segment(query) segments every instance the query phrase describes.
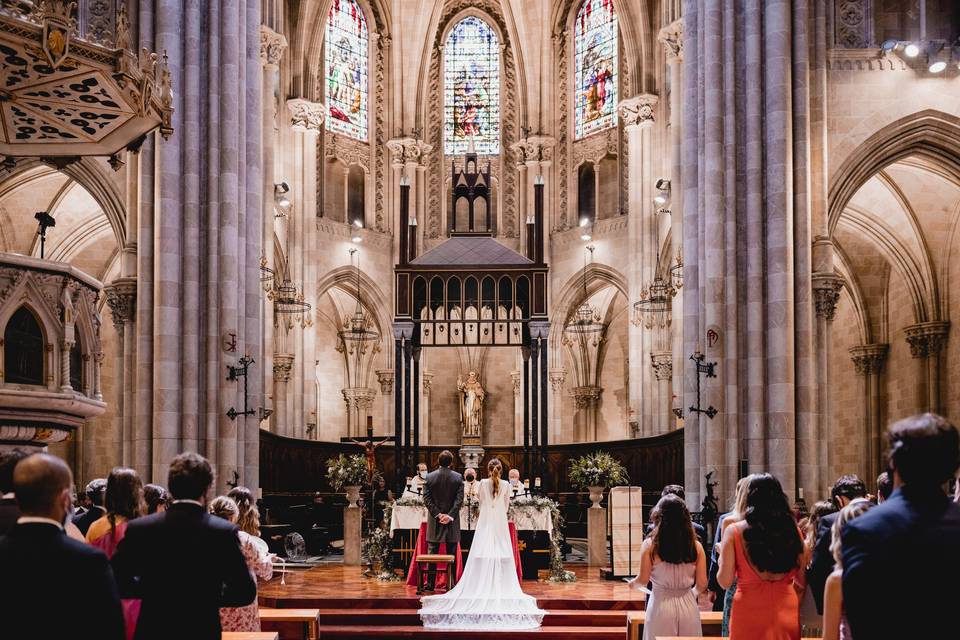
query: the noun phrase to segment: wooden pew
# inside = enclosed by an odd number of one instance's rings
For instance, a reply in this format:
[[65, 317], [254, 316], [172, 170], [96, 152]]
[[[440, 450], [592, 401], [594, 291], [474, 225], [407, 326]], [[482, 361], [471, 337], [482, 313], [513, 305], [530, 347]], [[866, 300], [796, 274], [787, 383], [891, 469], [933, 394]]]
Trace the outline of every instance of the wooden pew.
[[320, 610], [315, 608], [280, 609], [266, 608], [260, 608], [259, 613], [262, 629], [272, 631], [281, 631], [286, 627], [300, 625], [302, 633], [297, 636], [309, 640], [317, 640], [318, 636]]
[[275, 632], [264, 632], [222, 632], [221, 636], [221, 640], [279, 640], [279, 635]]
[[[723, 612], [705, 611], [701, 611], [700, 614], [703, 636], [720, 636]], [[633, 611], [628, 613], [627, 618], [627, 622], [628, 640], [640, 640], [643, 632], [643, 627], [645, 623], [646, 611]], [[665, 640], [667, 639], [661, 638], [657, 640]], [[669, 640], [681, 640], [675, 638]]]

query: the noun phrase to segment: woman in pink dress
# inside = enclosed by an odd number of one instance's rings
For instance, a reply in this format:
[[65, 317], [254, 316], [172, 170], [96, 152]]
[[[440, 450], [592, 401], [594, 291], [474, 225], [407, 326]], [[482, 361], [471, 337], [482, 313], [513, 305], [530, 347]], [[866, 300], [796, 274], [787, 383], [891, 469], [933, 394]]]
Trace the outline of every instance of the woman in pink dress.
[[[108, 558], [112, 557], [120, 541], [124, 537], [129, 520], [142, 516], [145, 512], [146, 507], [143, 496], [143, 485], [136, 471], [129, 468], [113, 468], [108, 477], [104, 504], [107, 513], [91, 525], [86, 534], [86, 541], [104, 551]], [[127, 640], [132, 640], [140, 609], [140, 599], [124, 599], [122, 602]]]
[[[264, 581], [271, 579], [273, 569], [272, 560], [264, 542], [242, 530], [238, 532], [242, 552], [252, 575]], [[259, 617], [257, 599], [250, 604], [242, 607], [225, 607], [220, 609], [221, 628], [225, 632], [257, 632], [261, 630]], [[210, 503], [209, 510], [211, 514], [236, 524], [241, 512], [233, 498], [225, 496], [219, 496]]]

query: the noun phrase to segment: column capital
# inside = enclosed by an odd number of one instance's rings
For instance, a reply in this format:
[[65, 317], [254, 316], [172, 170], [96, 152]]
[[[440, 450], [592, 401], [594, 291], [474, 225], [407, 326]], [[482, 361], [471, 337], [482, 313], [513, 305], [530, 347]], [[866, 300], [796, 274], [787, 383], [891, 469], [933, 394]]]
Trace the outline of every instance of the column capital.
[[391, 154], [391, 164], [395, 167], [401, 167], [408, 163], [412, 162], [419, 165], [421, 162], [433, 149], [432, 145], [426, 143], [422, 140], [411, 137], [393, 138], [385, 143]]
[[392, 394], [394, 382], [395, 373], [393, 369], [377, 369], [376, 372], [377, 378], [382, 394]]
[[950, 325], [949, 321], [931, 321], [917, 324], [904, 328], [905, 337], [910, 347], [911, 355], [915, 358], [925, 358], [938, 355], [946, 342]]
[[421, 382], [424, 394], [429, 395], [432, 390], [432, 381], [435, 374], [427, 372], [423, 372], [421, 375]]
[[857, 374], [861, 375], [878, 374], [882, 371], [889, 349], [889, 345], [878, 343], [876, 344], [870, 344], [854, 346], [849, 349], [850, 354]]
[[655, 109], [658, 102], [658, 96], [651, 94], [641, 94], [622, 100], [618, 105], [617, 110], [619, 115], [624, 121], [625, 127], [636, 125], [653, 124], [655, 120]]
[[261, 63], [265, 66], [278, 66], [284, 52], [288, 45], [285, 36], [277, 32], [265, 25], [260, 25], [260, 55]]
[[548, 162], [552, 160], [552, 151], [556, 144], [556, 140], [552, 137], [535, 135], [521, 139], [510, 145], [510, 149], [516, 156], [517, 164], [524, 164], [530, 162]]
[[521, 396], [521, 371], [513, 371], [509, 374], [511, 375], [512, 384], [515, 398]]
[[564, 385], [567, 372], [566, 368], [550, 368], [548, 374], [552, 390], [555, 393], [561, 393]]
[[672, 352], [668, 351], [651, 353], [650, 358], [656, 380], [671, 380], [673, 372], [673, 357]]
[[348, 407], [353, 409], [364, 410], [370, 409], [376, 396], [376, 390], [364, 387], [343, 388], [341, 392]]
[[835, 315], [836, 307], [844, 282], [843, 277], [833, 272], [819, 272], [812, 274], [812, 286], [817, 317], [832, 321]]
[[286, 383], [289, 382], [290, 377], [294, 360], [294, 355], [290, 354], [281, 354], [275, 353], [273, 356], [273, 369], [274, 379], [278, 382]]
[[301, 98], [288, 99], [286, 104], [290, 117], [290, 123], [295, 130], [308, 131], [319, 133], [324, 121], [325, 111], [325, 106], [321, 103], [316, 103]]
[[658, 35], [659, 42], [663, 45], [666, 52], [666, 56], [668, 60], [675, 58], [682, 60], [683, 56], [683, 19], [680, 18], [662, 28]]
[[122, 277], [115, 280], [104, 288], [106, 299], [116, 329], [122, 329], [125, 323], [134, 321], [136, 312], [136, 300], [137, 284], [135, 278], [127, 277]]
[[600, 398], [603, 390], [600, 386], [588, 385], [586, 386], [580, 386], [572, 388], [572, 393], [575, 403], [577, 409], [585, 409], [596, 405]]

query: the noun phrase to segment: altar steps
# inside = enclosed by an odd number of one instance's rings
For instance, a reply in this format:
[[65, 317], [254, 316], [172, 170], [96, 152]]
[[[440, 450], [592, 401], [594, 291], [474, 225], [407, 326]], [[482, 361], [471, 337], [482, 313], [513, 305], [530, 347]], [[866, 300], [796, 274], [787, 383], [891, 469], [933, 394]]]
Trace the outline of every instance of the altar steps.
[[[420, 620], [417, 610], [406, 608], [402, 609], [373, 609], [321, 610], [321, 623], [325, 626], [333, 626], [337, 627], [363, 625], [382, 627], [388, 626], [397, 627], [420, 626]], [[584, 610], [548, 610], [549, 614], [543, 619], [543, 625], [549, 627], [615, 627], [622, 630], [626, 624], [628, 611], [624, 610], [602, 610], [598, 611]]]
[[[419, 596], [379, 597], [315, 597], [304, 595], [285, 595], [277, 597], [259, 597], [260, 605], [273, 608], [317, 608], [323, 610], [335, 609], [345, 614], [347, 610], [381, 611], [402, 609], [418, 611], [420, 607]], [[640, 600], [622, 600], [589, 598], [541, 597], [536, 600], [540, 608], [550, 611], [594, 611], [598, 612], [617, 611], [638, 611], [644, 609], [644, 602]]]

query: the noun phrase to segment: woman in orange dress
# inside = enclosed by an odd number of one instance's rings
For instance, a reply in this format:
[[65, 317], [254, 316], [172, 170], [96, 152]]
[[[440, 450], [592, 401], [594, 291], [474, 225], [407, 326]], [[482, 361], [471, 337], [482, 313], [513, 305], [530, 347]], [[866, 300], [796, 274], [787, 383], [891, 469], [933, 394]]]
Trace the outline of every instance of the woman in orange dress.
[[747, 496], [747, 507], [744, 519], [730, 526], [723, 532], [717, 580], [726, 589], [736, 582], [730, 625], [730, 640], [800, 640], [799, 603], [804, 587], [802, 582], [803, 544], [786, 497], [778, 480], [770, 474], [758, 474], [751, 479]]

